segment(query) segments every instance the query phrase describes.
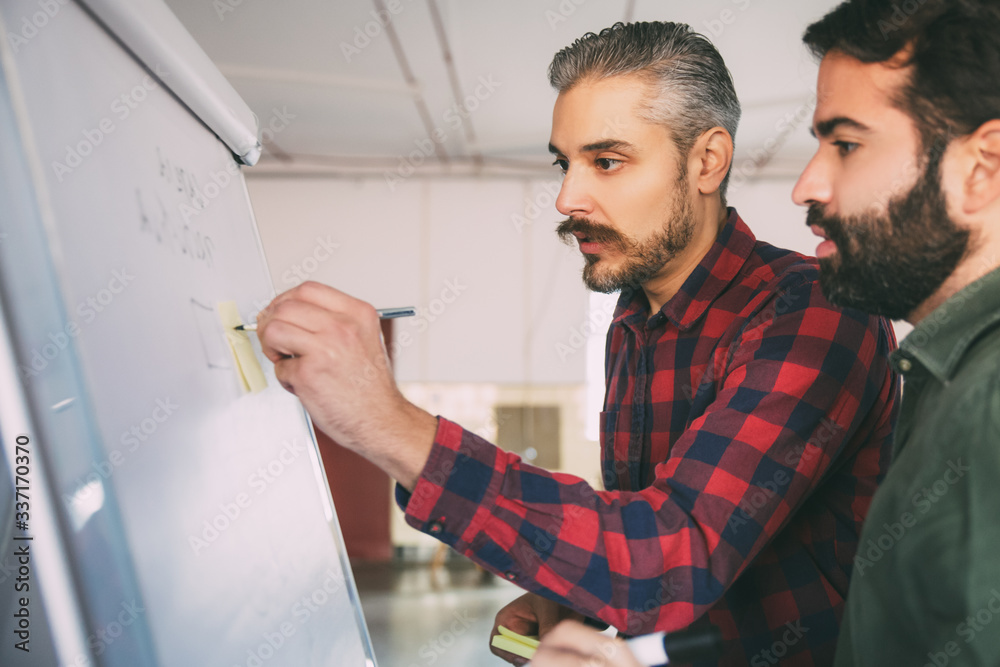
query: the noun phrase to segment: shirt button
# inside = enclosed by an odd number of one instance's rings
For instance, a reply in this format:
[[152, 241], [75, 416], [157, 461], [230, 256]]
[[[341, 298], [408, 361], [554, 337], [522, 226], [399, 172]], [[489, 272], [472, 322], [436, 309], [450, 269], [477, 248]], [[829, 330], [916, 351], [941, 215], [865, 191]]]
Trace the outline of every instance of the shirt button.
[[507, 571], [504, 575], [507, 580], [512, 581], [516, 580], [517, 579], [517, 575], [515, 572], [511, 571]]
[[443, 528], [442, 524], [436, 521], [430, 524], [429, 531], [432, 534], [438, 534], [442, 532]]
[[907, 373], [911, 371], [913, 367], [912, 362], [908, 359], [904, 358], [899, 360], [898, 365], [900, 372]]

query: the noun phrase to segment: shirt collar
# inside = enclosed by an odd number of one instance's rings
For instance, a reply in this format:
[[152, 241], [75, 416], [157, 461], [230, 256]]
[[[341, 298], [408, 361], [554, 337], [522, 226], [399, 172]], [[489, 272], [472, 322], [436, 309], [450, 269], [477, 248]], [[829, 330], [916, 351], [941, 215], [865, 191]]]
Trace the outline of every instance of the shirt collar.
[[623, 290], [616, 307], [614, 324], [625, 322], [639, 326], [645, 326], [648, 318], [650, 327], [660, 324], [660, 319], [668, 319], [682, 331], [690, 329], [737, 275], [751, 254], [756, 244], [756, 238], [734, 208], [729, 207], [729, 216], [713, 245], [679, 290], [661, 309], [658, 313], [650, 317], [648, 300], [640, 286]]
[[905, 373], [912, 369], [914, 360], [922, 365], [942, 383], [947, 383], [953, 378], [963, 357], [971, 346], [986, 332], [1000, 323], [1000, 268], [963, 289], [931, 313], [902, 341], [898, 350], [893, 353], [892, 362], [897, 371]]

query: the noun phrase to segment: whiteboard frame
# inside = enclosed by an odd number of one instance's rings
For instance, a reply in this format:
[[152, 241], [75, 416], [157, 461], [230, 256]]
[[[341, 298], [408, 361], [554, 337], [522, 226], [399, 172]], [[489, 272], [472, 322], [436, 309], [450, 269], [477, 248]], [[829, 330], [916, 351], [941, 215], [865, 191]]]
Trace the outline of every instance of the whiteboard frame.
[[[0, 433], [3, 437], [0, 449], [12, 462], [17, 435], [28, 433], [38, 448], [32, 462], [32, 526], [40, 546], [33, 552], [36, 580], [41, 582], [41, 597], [60, 664], [75, 665], [83, 658], [97, 664], [87, 640], [88, 621], [69, 553], [70, 549], [64, 537], [63, 513], [46, 473], [46, 461], [40, 450], [44, 447], [46, 432], [44, 424], [47, 405], [40, 404], [21, 383], [17, 363], [17, 322], [13, 320], [15, 305], [6, 302], [4, 287], [0, 286]], [[0, 41], [0, 104], [8, 104], [12, 117], [11, 126], [19, 136], [13, 160], [23, 164], [25, 180], [30, 183], [30, 191], [23, 195], [35, 205], [31, 221], [49, 241], [39, 271], [48, 276], [60, 298], [50, 306], [57, 310], [61, 320], [66, 320], [66, 304], [62, 301], [64, 276], [59, 275], [62, 259], [59, 244], [52, 241], [57, 237], [47, 180], [35, 146], [31, 120], [22, 98], [23, 90], [7, 40]], [[329, 504], [332, 519], [328, 524], [337, 547], [351, 602], [369, 667], [375, 667], [375, 655], [341, 532], [332, 501], [328, 482], [320, 463], [314, 428], [303, 408], [310, 439], [310, 456]], [[125, 5], [109, 0], [76, 0], [105, 30], [125, 47], [125, 55], [134, 58], [155, 73], [156, 56], [184, 58], [157, 45], [144, 59], [128, 46], [130, 41], [145, 39], [141, 30], [151, 29], [147, 21], [127, 37], [118, 34], [106, 18]], [[225, 140], [215, 124], [195, 111], [194, 105], [178, 93], [179, 82], [172, 79], [163, 82], [197, 119], [206, 125], [236, 154], [232, 144]], [[245, 181], [241, 175], [240, 180], [260, 258], [266, 267], [267, 258], [253, 214]], [[209, 113], [226, 114], [222, 95], [201, 102], [214, 110]], [[197, 76], [190, 89], [196, 92], [211, 79]], [[261, 147], [254, 137], [255, 153], [253, 148], [244, 157], [255, 161]], [[158, 0], [137, 0], [136, 5], [161, 5]], [[99, 14], [92, 5], [103, 4], [107, 6]], [[140, 10], [129, 7], [119, 18]], [[83, 408], [85, 419], [91, 419], [90, 408]], [[0, 16], [0, 34], [6, 34], [6, 29]], [[79, 370], [74, 362], [73, 375], [79, 380]], [[69, 356], [75, 359], [78, 353], [74, 350]], [[236, 95], [241, 106], [250, 111]]]
[[259, 124], [250, 108], [168, 7], [162, 0], [76, 0], [104, 24], [105, 28], [125, 45], [132, 54], [153, 73], [166, 72], [166, 76], [157, 78], [227, 145], [239, 161], [250, 166], [256, 164], [262, 153]]

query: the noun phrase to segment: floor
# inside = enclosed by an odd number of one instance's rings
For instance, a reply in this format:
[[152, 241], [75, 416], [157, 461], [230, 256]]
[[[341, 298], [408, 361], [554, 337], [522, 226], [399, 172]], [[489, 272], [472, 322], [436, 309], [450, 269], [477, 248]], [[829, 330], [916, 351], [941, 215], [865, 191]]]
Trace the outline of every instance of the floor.
[[453, 557], [433, 575], [427, 564], [398, 562], [382, 564], [353, 563], [353, 570], [379, 667], [501, 667], [507, 664], [490, 653], [488, 644], [496, 611], [524, 592], [506, 581], [479, 571], [465, 559]]

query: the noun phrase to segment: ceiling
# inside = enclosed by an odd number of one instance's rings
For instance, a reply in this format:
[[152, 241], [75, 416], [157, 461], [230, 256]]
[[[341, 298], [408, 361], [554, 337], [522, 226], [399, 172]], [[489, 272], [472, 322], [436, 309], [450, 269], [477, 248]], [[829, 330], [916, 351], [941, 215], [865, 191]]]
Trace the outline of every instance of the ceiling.
[[749, 178], [794, 176], [804, 166], [815, 144], [809, 134], [816, 67], [800, 43], [804, 28], [837, 4], [835, 0], [521, 0], [499, 2], [444, 0], [165, 0], [256, 113], [264, 131], [265, 156], [254, 172], [328, 172], [349, 174], [414, 169], [428, 173], [554, 175], [547, 149], [554, 93], [547, 84], [546, 70], [554, 53], [588, 31], [597, 31], [618, 21], [672, 20], [687, 23], [715, 41], [732, 71], [745, 112], [737, 139], [736, 165]]

